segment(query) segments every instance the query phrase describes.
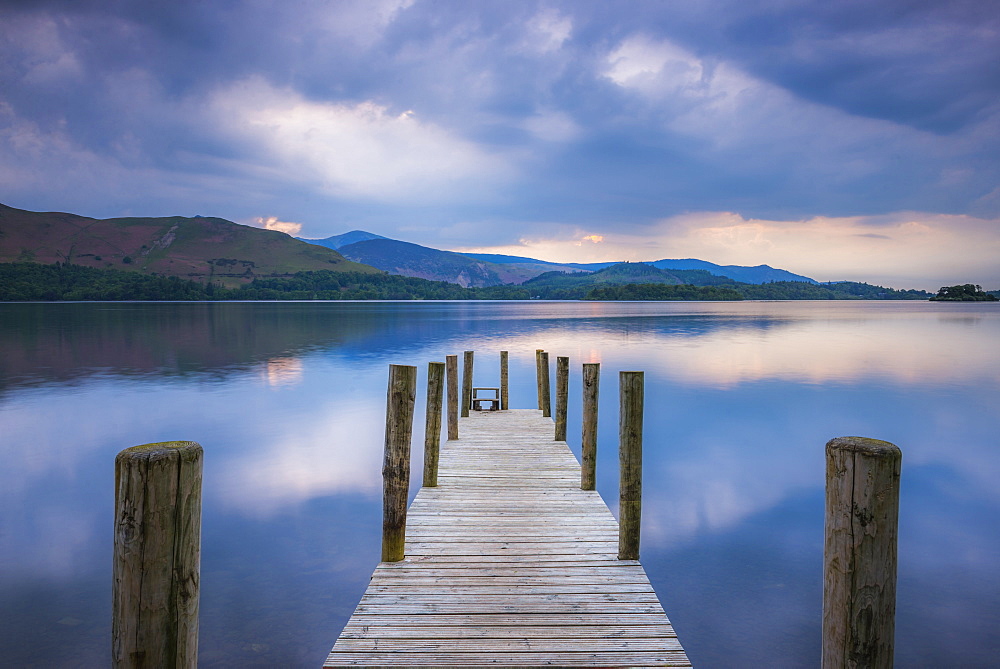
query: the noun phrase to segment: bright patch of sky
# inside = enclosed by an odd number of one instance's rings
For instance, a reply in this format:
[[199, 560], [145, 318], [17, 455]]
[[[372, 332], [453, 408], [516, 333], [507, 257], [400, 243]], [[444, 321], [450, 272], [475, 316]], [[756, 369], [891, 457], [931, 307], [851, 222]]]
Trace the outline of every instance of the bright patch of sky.
[[722, 264], [769, 264], [820, 279], [850, 279], [926, 289], [956, 281], [1000, 285], [1000, 15], [995, 2], [918, 3], [889, 0], [874, 5], [841, 0], [798, 2], [540, 2], [401, 0], [287, 3], [109, 3], [30, 0], [0, 7], [0, 202], [25, 209], [70, 211], [91, 216], [203, 214], [286, 230], [315, 239], [358, 229], [439, 248], [512, 252], [563, 261], [696, 257]]

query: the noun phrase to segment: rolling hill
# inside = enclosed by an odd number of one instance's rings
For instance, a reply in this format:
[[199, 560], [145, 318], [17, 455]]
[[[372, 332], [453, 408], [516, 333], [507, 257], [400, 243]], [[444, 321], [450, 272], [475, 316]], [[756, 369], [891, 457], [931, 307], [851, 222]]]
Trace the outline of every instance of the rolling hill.
[[340, 252], [347, 258], [398, 275], [455, 283], [464, 287], [483, 287], [523, 281], [512, 280], [511, 272], [499, 272], [492, 264], [474, 260], [456, 253], [434, 249], [402, 241], [380, 238], [360, 241], [340, 247]]
[[358, 242], [376, 239], [388, 239], [382, 236], [364, 231], [358, 230], [348, 232], [322, 239], [317, 239], [295, 238], [300, 241], [333, 249], [338, 250], [344, 246]]
[[180, 217], [95, 219], [68, 213], [27, 211], [0, 205], [0, 262], [29, 261], [46, 264], [58, 262], [102, 269], [111, 268], [186, 278], [202, 282], [213, 281], [228, 286], [242, 285], [257, 277], [280, 276], [308, 270], [330, 270], [348, 272], [379, 272], [374, 268], [349, 261], [336, 251], [297, 240], [283, 233], [242, 225], [215, 217]]
[[[654, 261], [643, 261], [644, 263], [666, 271], [681, 270], [703, 270], [720, 277], [724, 277], [744, 283], [760, 284], [776, 281], [798, 281], [810, 283], [818, 283], [813, 279], [784, 270], [764, 265], [755, 266], [721, 265], [697, 259], [663, 259]], [[467, 253], [467, 257], [494, 263], [503, 263], [525, 268], [567, 272], [580, 271], [598, 271], [620, 263], [614, 262], [582, 263], [557, 263], [524, 257], [494, 254], [483, 254]]]

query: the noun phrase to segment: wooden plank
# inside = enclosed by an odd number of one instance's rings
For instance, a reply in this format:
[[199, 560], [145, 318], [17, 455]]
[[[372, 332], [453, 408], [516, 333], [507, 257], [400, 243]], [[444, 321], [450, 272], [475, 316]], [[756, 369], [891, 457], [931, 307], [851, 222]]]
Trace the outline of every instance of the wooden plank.
[[535, 410], [472, 413], [461, 421], [459, 438], [440, 448], [438, 487], [421, 489], [409, 509], [404, 560], [379, 564], [358, 606], [328, 657], [325, 666], [691, 666], [639, 562], [618, 559], [618, 524], [597, 492], [580, 490], [580, 465], [563, 441], [553, 441], [553, 422]]

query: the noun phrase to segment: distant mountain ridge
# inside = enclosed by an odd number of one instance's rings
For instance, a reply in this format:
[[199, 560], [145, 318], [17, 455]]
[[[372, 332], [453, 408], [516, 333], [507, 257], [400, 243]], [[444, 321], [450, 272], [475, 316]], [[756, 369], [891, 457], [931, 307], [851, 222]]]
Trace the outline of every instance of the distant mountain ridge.
[[112, 268], [238, 286], [257, 277], [280, 276], [308, 270], [329, 270], [345, 272], [375, 272], [379, 270], [347, 260], [335, 250], [303, 243], [283, 233], [252, 227], [213, 217], [136, 217], [97, 219], [62, 212], [31, 212], [0, 204], [0, 262], [28, 261], [46, 264], [59, 262], [101, 269]]
[[[817, 284], [814, 279], [784, 270], [763, 265], [753, 267], [733, 265], [721, 265], [697, 259], [662, 259], [654, 261], [641, 261], [657, 268], [667, 270], [704, 270], [714, 275], [725, 277], [744, 283], [759, 284], [775, 281], [798, 281]], [[576, 271], [597, 271], [618, 264], [618, 262], [576, 263], [556, 263], [523, 257], [492, 254], [471, 254], [465, 254], [469, 257], [497, 263], [508, 263], [520, 266], [547, 267], [546, 271], [559, 268], [570, 268]]]
[[339, 250], [347, 258], [398, 275], [450, 282], [466, 287], [477, 287], [494, 286], [512, 282], [501, 276], [489, 263], [474, 260], [460, 254], [430, 248], [407, 242], [382, 238], [367, 239], [342, 246]]
[[[505, 284], [520, 284], [547, 272], [595, 272], [620, 263], [615, 262], [581, 263], [560, 263], [521, 256], [494, 254], [450, 252], [392, 239], [361, 230], [356, 230], [324, 239], [314, 240], [298, 238], [302, 241], [337, 249], [348, 259], [367, 264], [395, 274], [481, 287]], [[734, 265], [720, 265], [702, 260], [690, 259], [664, 259], [642, 263], [663, 270], [691, 271], [698, 270], [743, 283], [760, 284], [778, 281], [817, 283], [814, 279], [767, 265], [751, 267]], [[694, 285], [710, 285], [703, 282]]]
[[348, 232], [322, 239], [317, 239], [295, 238], [300, 241], [337, 250], [345, 246], [359, 242], [376, 239], [388, 239], [388, 238], [369, 232], [358, 230]]

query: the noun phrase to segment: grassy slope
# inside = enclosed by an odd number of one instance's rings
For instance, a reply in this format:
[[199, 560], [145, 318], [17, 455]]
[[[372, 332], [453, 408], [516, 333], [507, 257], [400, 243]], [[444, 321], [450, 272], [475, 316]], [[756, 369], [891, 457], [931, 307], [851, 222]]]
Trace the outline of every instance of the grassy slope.
[[377, 272], [374, 268], [349, 261], [335, 251], [296, 240], [283, 233], [244, 226], [220, 218], [186, 217], [95, 219], [70, 214], [30, 212], [0, 205], [0, 262], [24, 260], [42, 263], [66, 262], [89, 267], [135, 270], [205, 281], [213, 278], [231, 286], [244, 283], [256, 276], [270, 276], [310, 270]]

